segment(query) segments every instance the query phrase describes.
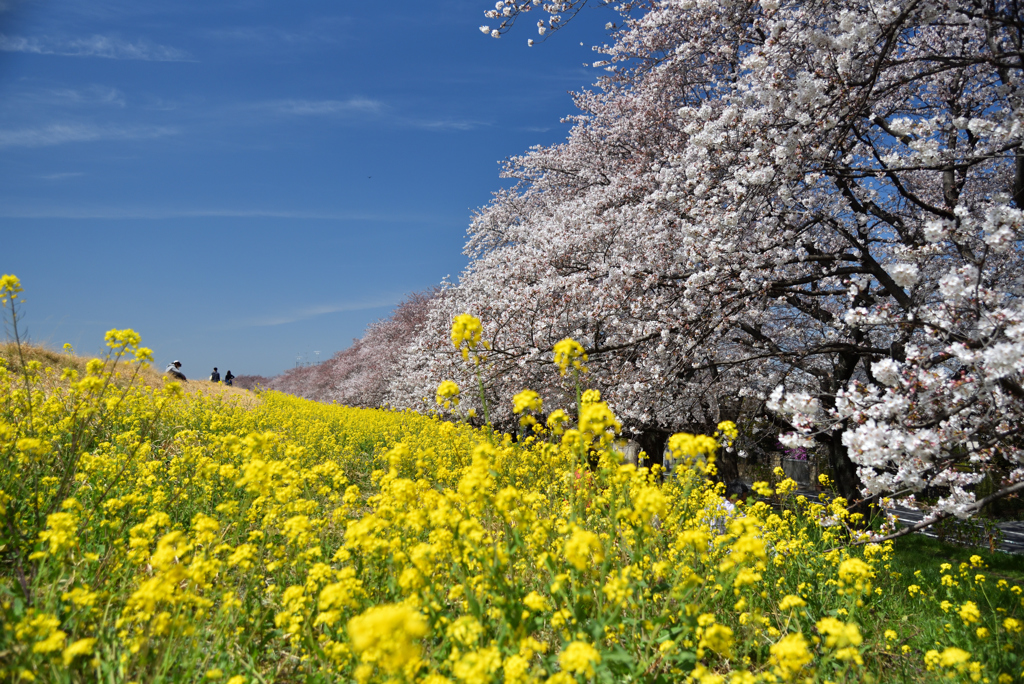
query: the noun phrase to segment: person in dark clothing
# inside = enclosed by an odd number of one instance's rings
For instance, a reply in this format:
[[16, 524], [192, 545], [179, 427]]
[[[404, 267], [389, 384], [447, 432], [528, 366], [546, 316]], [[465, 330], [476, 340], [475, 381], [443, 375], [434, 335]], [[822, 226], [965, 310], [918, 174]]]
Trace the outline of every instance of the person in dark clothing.
[[180, 370], [182, 363], [176, 360], [169, 364], [165, 370], [166, 373], [174, 378], [187, 382], [187, 378]]
[[214, 367], [209, 379], [212, 382], [220, 382], [221, 378], [217, 367]]
[[234, 377], [229, 369], [224, 376], [224, 384], [230, 386], [233, 384], [233, 380], [235, 376]]

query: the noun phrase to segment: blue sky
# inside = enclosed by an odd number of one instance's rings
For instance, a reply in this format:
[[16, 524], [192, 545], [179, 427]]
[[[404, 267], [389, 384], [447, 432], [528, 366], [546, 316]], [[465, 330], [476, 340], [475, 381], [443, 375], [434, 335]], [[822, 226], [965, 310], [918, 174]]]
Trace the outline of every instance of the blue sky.
[[606, 8], [585, 12], [564, 30], [531, 48], [525, 43], [537, 33], [526, 24], [497, 41], [480, 33], [487, 0], [367, 2], [195, 2], [132, 0], [0, 0], [0, 273], [18, 274], [26, 291], [25, 323], [32, 340], [57, 347], [68, 341], [85, 355], [101, 351], [103, 331], [113, 327], [137, 329], [161, 366], [178, 357], [192, 376], [206, 376], [214, 365], [237, 374], [275, 374], [295, 365], [298, 356], [323, 359], [350, 344], [370, 322], [384, 316], [406, 294], [457, 276], [467, 263], [461, 252], [470, 216], [501, 184], [498, 161], [535, 145], [556, 143], [568, 132], [561, 118], [574, 112], [568, 91], [586, 87], [597, 78], [590, 45], [604, 41], [603, 25], [614, 18]]

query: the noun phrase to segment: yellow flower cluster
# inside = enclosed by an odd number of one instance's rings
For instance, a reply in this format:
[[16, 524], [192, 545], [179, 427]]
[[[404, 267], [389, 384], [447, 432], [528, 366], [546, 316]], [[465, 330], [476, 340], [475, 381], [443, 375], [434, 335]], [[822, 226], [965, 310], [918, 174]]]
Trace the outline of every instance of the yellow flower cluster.
[[597, 401], [583, 404], [580, 410], [579, 427], [580, 432], [589, 437], [597, 440], [602, 445], [610, 443], [620, 431], [622, 427], [608, 406], [602, 402]]
[[565, 338], [554, 345], [553, 350], [554, 356], [553, 360], [564, 377], [570, 367], [574, 369], [578, 372], [585, 372], [586, 368], [582, 364], [586, 362], [588, 358], [582, 346], [577, 342], [570, 338]]
[[360, 655], [361, 665], [357, 669], [356, 678], [361, 681], [367, 679], [375, 664], [380, 666], [384, 672], [391, 674], [399, 672], [418, 661], [420, 650], [417, 641], [428, 634], [428, 625], [423, 615], [414, 608], [406, 604], [373, 606], [347, 622], [353, 650]]
[[531, 427], [537, 425], [540, 432], [540, 429], [537, 420], [531, 413], [539, 413], [542, 409], [543, 405], [543, 401], [537, 392], [527, 389], [513, 396], [513, 414], [523, 414], [520, 420], [520, 425], [525, 428]]
[[520, 414], [527, 410], [540, 412], [542, 408], [543, 403], [541, 398], [537, 392], [527, 389], [513, 396], [513, 413]]
[[470, 351], [476, 349], [481, 342], [482, 332], [481, 320], [469, 314], [460, 314], [454, 318], [451, 335], [451, 340], [456, 349], [460, 351], [464, 359], [468, 359]]
[[[63, 367], [0, 368], [0, 515], [5, 526], [0, 569], [0, 680], [91, 681], [341, 681], [440, 684], [579, 684], [585, 681], [865, 681], [898, 658], [912, 670], [996, 682], [1020, 680], [1021, 589], [1004, 580], [978, 581], [983, 564], [964, 564], [951, 587], [915, 576], [915, 605], [949, 619], [948, 630], [910, 642], [913, 624], [890, 630], [889, 601], [908, 594], [892, 569], [892, 543], [853, 546], [836, 504], [791, 496], [785, 509], [755, 499], [728, 505], [706, 467], [677, 468], [671, 477], [624, 462], [608, 438], [620, 428], [610, 408], [590, 393], [576, 423], [561, 410], [549, 414], [550, 440], [533, 434], [521, 440], [431, 416], [319, 404], [272, 392], [255, 395], [225, 387], [212, 394], [190, 392], [141, 373], [138, 337], [118, 331], [106, 361], [84, 363], [62, 354]], [[671, 452], [708, 461], [736, 428], [722, 424], [719, 438], [676, 434]], [[459, 348], [480, 346], [479, 322], [464, 321]], [[539, 413], [540, 396], [523, 392], [516, 407]], [[458, 388], [439, 390], [439, 398], [454, 399]]]
[[436, 394], [436, 403], [446, 409], [452, 408], [458, 405], [460, 390], [458, 386], [455, 382], [446, 379], [439, 384]]

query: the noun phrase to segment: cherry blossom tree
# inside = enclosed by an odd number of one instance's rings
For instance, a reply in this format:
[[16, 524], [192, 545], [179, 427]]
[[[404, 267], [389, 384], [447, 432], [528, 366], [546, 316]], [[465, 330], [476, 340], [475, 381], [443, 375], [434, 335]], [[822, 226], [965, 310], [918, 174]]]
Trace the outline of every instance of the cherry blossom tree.
[[[482, 318], [493, 349], [487, 366], [488, 390], [508, 412], [512, 393], [531, 386], [552, 402], [571, 403], [571, 394], [548, 371], [553, 343], [569, 335], [587, 346], [590, 386], [599, 387], [627, 427], [671, 430], [760, 412], [782, 427], [787, 446], [821, 445], [843, 495], [909, 494], [939, 486], [935, 516], [972, 514], [980, 507], [972, 488], [986, 477], [998, 498], [1024, 489], [1024, 458], [1018, 434], [1024, 424], [1024, 323], [1021, 248], [1024, 196], [1022, 56], [1024, 17], [1017, 2], [914, 0], [880, 1], [674, 0], [621, 5], [621, 21], [601, 50], [607, 72], [594, 89], [574, 96], [579, 113], [567, 141], [508, 160], [503, 174], [518, 181], [474, 216], [467, 251], [472, 261], [458, 283], [436, 302], [389, 389], [393, 402], [416, 405], [444, 378], [468, 383], [466, 371], [444, 340], [452, 316], [467, 310]], [[496, 7], [504, 22], [531, 10], [555, 16], [569, 3], [537, 5], [516, 0]]]
[[233, 385], [240, 388], [250, 390], [254, 390], [258, 388], [266, 388], [273, 378], [257, 375], [243, 375], [234, 376]]
[[404, 352], [405, 347], [423, 325], [428, 307], [437, 290], [434, 289], [410, 294], [398, 304], [389, 317], [372, 323], [361, 338], [353, 340], [353, 344], [320, 364], [292, 369], [272, 379], [266, 387], [318, 401], [339, 403], [352, 406], [379, 407], [384, 403], [388, 382], [396, 373], [395, 367]]

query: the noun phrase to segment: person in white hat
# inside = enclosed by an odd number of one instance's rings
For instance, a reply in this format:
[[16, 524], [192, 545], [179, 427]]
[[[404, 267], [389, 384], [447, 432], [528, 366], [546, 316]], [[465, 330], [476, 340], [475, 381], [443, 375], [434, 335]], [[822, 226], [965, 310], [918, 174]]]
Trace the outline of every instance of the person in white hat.
[[166, 367], [165, 372], [173, 377], [187, 382], [187, 378], [180, 370], [182, 364], [179, 360], [175, 360]]

